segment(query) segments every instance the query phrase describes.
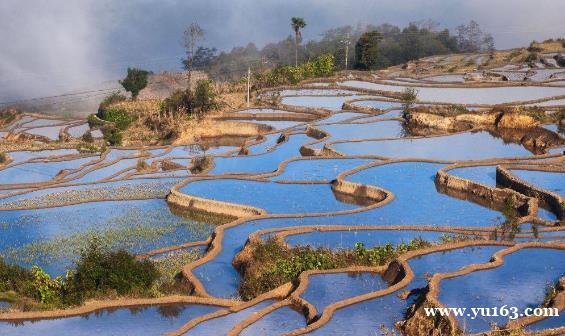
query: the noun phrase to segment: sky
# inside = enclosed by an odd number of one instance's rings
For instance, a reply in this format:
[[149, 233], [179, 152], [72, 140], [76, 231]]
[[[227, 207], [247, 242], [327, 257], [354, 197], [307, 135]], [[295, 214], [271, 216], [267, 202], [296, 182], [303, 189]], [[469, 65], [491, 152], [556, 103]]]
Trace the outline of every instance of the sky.
[[203, 45], [225, 50], [252, 42], [259, 46], [284, 38], [291, 33], [289, 22], [292, 16], [303, 16], [307, 23], [302, 35], [305, 40], [317, 39], [324, 30], [343, 25], [372, 24], [388, 23], [403, 26], [412, 21], [431, 19], [452, 30], [459, 24], [474, 20], [494, 36], [497, 48], [502, 49], [524, 46], [533, 40], [541, 40], [553, 37], [565, 37], [565, 21], [561, 18], [565, 10], [565, 1], [560, 0], [290, 0], [33, 0], [1, 0], [0, 5], [0, 102], [44, 96], [99, 87], [101, 82], [122, 77], [129, 65], [157, 71], [178, 69], [183, 52], [181, 41], [184, 29], [192, 22], [198, 22], [207, 33]]

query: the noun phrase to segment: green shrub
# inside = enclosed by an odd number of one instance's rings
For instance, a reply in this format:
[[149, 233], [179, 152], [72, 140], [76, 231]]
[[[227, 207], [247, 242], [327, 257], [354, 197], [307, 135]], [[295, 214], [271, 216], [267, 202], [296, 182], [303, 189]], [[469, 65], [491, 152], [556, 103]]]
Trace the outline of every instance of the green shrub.
[[89, 131], [87, 131], [82, 137], [82, 141], [87, 142], [85, 143], [90, 143], [94, 142], [94, 139], [91, 132]]
[[111, 107], [102, 111], [102, 115], [100, 117], [101, 119], [109, 122], [113, 122], [118, 129], [123, 130], [127, 129], [134, 120], [134, 118], [128, 114], [125, 110], [115, 107]]
[[140, 91], [146, 87], [148, 83], [148, 78], [149, 72], [141, 69], [133, 68], [128, 68], [126, 78], [120, 81], [120, 83], [124, 88], [124, 89], [132, 94], [132, 99], [135, 101]]
[[292, 66], [288, 65], [284, 66], [279, 66], [269, 71], [254, 74], [253, 83], [256, 88], [263, 88], [279, 86], [283, 85], [296, 84], [306, 79], [312, 78], [332, 76], [335, 70], [335, 60], [333, 54], [324, 54], [315, 59], [296, 66]]
[[407, 243], [402, 243], [396, 246], [389, 244], [368, 249], [361, 243], [355, 244], [355, 249], [346, 249], [335, 251], [324, 248], [312, 248], [308, 246], [299, 246], [289, 249], [272, 238], [254, 245], [251, 259], [242, 271], [243, 277], [238, 291], [244, 300], [251, 299], [262, 293], [266, 292], [286, 283], [295, 281], [302, 272], [309, 270], [325, 270], [357, 265], [368, 266], [374, 266], [383, 265], [399, 255], [406, 252], [430, 246], [432, 245], [419, 237]]
[[17, 265], [6, 264], [3, 258], [0, 257], [0, 292], [14, 291], [21, 294], [30, 296], [33, 295], [33, 285], [32, 287], [33, 276], [30, 270], [29, 270]]
[[0, 164], [2, 164], [6, 162], [7, 160], [7, 156], [5, 152], [0, 152]]
[[61, 277], [57, 277], [53, 280], [49, 274], [48, 274], [38, 266], [33, 266], [31, 270], [33, 277], [33, 284], [36, 291], [36, 296], [40, 302], [48, 306], [56, 307], [60, 306], [63, 300], [62, 297], [62, 289], [64, 285], [63, 281]]
[[197, 82], [194, 94], [193, 108], [198, 108], [201, 112], [205, 112], [213, 109], [217, 109], [218, 105], [216, 98], [216, 94], [212, 80], [201, 80]]
[[413, 106], [417, 99], [418, 92], [419, 91], [414, 88], [408, 87], [402, 92], [400, 99], [402, 103], [404, 111], [406, 112], [407, 111]]
[[530, 63], [531, 62], [536, 62], [539, 58], [539, 54], [538, 56], [537, 52], [530, 52], [526, 57], [524, 60], [524, 62]]
[[123, 137], [123, 136], [120, 131], [121, 130], [111, 127], [107, 127], [102, 130], [104, 136], [104, 140], [112, 146], [117, 146], [121, 145]]
[[104, 125], [104, 121], [99, 118], [96, 114], [92, 114], [88, 116], [87, 121], [91, 129], [92, 128], [99, 127]]
[[120, 102], [126, 101], [127, 97], [123, 95], [119, 92], [115, 91], [104, 99], [100, 104], [98, 110], [98, 115], [100, 118], [102, 114], [104, 110], [105, 110], [111, 106]]
[[77, 290], [87, 297], [95, 295], [97, 293], [114, 291], [120, 295], [147, 293], [158, 278], [159, 275], [155, 266], [152, 262], [148, 260], [140, 261], [136, 260], [134, 255], [122, 250], [116, 252], [112, 251], [107, 251], [95, 242], [82, 252], [75, 271], [72, 281], [74, 290]]
[[161, 114], [165, 115], [166, 114], [183, 112], [185, 113], [189, 111], [190, 101], [190, 97], [185, 91], [177, 90], [170, 96], [162, 101], [160, 107]]

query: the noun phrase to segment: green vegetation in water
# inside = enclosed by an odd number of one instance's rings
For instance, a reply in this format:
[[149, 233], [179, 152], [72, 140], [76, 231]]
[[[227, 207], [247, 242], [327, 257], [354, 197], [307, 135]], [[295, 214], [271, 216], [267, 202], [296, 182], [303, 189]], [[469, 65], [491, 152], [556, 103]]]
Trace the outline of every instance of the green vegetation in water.
[[511, 241], [515, 239], [516, 234], [520, 232], [520, 225], [519, 218], [520, 216], [515, 206], [515, 201], [514, 197], [508, 197], [505, 201], [501, 211], [505, 218], [499, 218], [497, 219], [499, 223], [497, 224], [495, 230], [491, 234], [491, 239], [496, 240], [507, 240]]
[[[18, 247], [6, 249], [3, 253], [10, 262], [17, 263], [33, 264], [72, 263], [76, 258], [92, 241], [96, 241], [104, 248], [113, 250], [122, 249], [130, 251], [138, 251], [141, 243], [145, 245], [156, 244], [167, 235], [167, 245], [181, 244], [187, 241], [184, 237], [175, 238], [171, 235], [180, 229], [184, 230], [195, 240], [202, 240], [210, 234], [211, 228], [206, 222], [178, 217], [168, 212], [148, 211], [138, 207], [134, 207], [120, 216], [98, 224], [93, 228], [77, 233], [66, 236], [60, 236], [47, 240], [40, 240]], [[19, 223], [5, 223], [2, 229], [8, 229], [14, 225], [24, 225], [36, 219], [32, 218], [25, 218]], [[61, 218], [61, 222], [69, 219]]]
[[334, 251], [324, 248], [316, 248], [300, 246], [292, 248], [287, 248], [273, 237], [264, 242], [255, 243], [251, 247], [251, 258], [241, 270], [242, 278], [239, 289], [239, 294], [244, 300], [248, 300], [284, 284], [284, 283], [296, 281], [301, 273], [308, 270], [323, 270], [355, 266], [376, 266], [383, 265], [400, 255], [406, 252], [431, 246], [432, 244], [420, 238], [413, 239], [408, 243], [402, 243], [396, 246], [389, 244], [367, 248], [361, 243], [355, 244], [355, 249], [345, 249]]
[[154, 259], [154, 262], [160, 275], [156, 283], [161, 292], [172, 294], [175, 293], [182, 294], [186, 294], [186, 291], [182, 291], [182, 286], [179, 286], [179, 278], [180, 272], [184, 266], [200, 258], [202, 253], [197, 249], [190, 249], [188, 250], [177, 251], [169, 253], [165, 256]]

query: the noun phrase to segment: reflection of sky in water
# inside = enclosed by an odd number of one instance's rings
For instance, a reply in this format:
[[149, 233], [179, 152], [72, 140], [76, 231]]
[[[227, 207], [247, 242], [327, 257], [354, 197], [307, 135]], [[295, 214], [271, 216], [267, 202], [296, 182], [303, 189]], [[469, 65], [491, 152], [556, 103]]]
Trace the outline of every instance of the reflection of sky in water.
[[[217, 180], [203, 180], [190, 183], [179, 190], [182, 192], [194, 196], [221, 201], [252, 206], [267, 210], [270, 213], [303, 213], [310, 212], [314, 213], [336, 211], [355, 208], [354, 205], [340, 202], [335, 197], [329, 184], [287, 184], [271, 182], [261, 182], [249, 180], [219, 179]], [[277, 194], [280, 197], [272, 197]]]
[[[0, 242], [0, 250], [10, 260], [8, 252], [16, 250], [18, 263], [28, 266], [38, 264], [52, 274], [61, 274], [72, 265], [72, 259], [77, 251], [89, 236], [95, 233], [108, 237], [112, 245], [125, 248], [135, 253], [148, 251], [156, 248], [205, 239], [211, 232], [212, 226], [182, 218], [172, 214], [165, 200], [146, 200], [142, 201], [122, 201], [89, 203], [48, 209], [13, 211], [0, 211], [0, 232], [3, 238]], [[47, 243], [48, 250], [31, 248], [42, 243]], [[153, 234], [148, 235], [151, 230], [158, 230]], [[87, 233], [87, 236], [80, 235]], [[35, 251], [32, 255], [30, 251]]]
[[517, 177], [530, 183], [541, 188], [558, 194], [563, 197], [565, 194], [565, 173], [553, 172], [536, 171], [520, 170], [512, 170], [511, 172]]
[[[443, 102], [457, 104], [498, 104], [519, 101], [534, 100], [552, 96], [565, 95], [565, 88], [533, 86], [525, 87], [515, 86], [513, 87], [475, 88], [445, 88], [417, 87], [419, 100], [424, 101]], [[346, 86], [365, 89], [399, 92], [404, 91], [406, 87], [402, 86], [388, 85], [357, 81], [346, 81], [339, 84]]]
[[[528, 307], [538, 307], [543, 301], [547, 287], [554, 284], [563, 274], [563, 262], [565, 255], [565, 251], [535, 248], [528, 248], [516, 252], [504, 257], [504, 264], [494, 269], [479, 271], [460, 277], [443, 280], [440, 287], [439, 299], [446, 307], [498, 307], [505, 305], [518, 308], [519, 312]], [[476, 319], [464, 318], [458, 319], [460, 327], [465, 325], [468, 332], [480, 332], [490, 330], [490, 322], [494, 322], [502, 327], [507, 321], [507, 317], [491, 317], [481, 316]]]
[[[387, 205], [370, 210], [352, 214], [333, 216], [258, 220], [226, 229], [222, 243], [222, 250], [215, 259], [195, 269], [194, 273], [202, 282], [209, 293], [215, 296], [228, 297], [235, 295], [239, 282], [239, 274], [233, 268], [231, 263], [236, 254], [243, 246], [251, 233], [262, 229], [303, 225], [419, 225], [442, 225], [466, 227], [471, 226], [493, 226], [503, 217], [500, 213], [464, 200], [459, 200], [437, 192], [435, 188], [434, 178], [436, 173], [444, 165], [436, 164], [407, 162], [377, 166], [345, 178], [352, 181], [381, 187], [394, 193], [396, 198]], [[225, 279], [221, 282], [215, 281], [219, 277]], [[413, 206], [418, 203], [418, 207]]]
[[248, 308], [242, 310], [238, 312], [229, 314], [221, 317], [205, 321], [188, 331], [185, 335], [189, 336], [190, 335], [227, 335], [230, 330], [238, 323], [246, 319], [251, 316], [251, 314], [255, 313], [262, 309], [267, 307], [275, 301], [271, 300], [266, 300]]
[[499, 247], [474, 247], [430, 254], [408, 261], [416, 277], [408, 286], [386, 296], [366, 301], [337, 310], [327, 324], [313, 332], [312, 335], [371, 335], [381, 330], [381, 326], [390, 330], [395, 330], [394, 322], [404, 320], [404, 313], [416, 297], [412, 296], [406, 301], [398, 298], [398, 294], [408, 290], [425, 287], [427, 283], [426, 278], [428, 274], [442, 273], [455, 271], [469, 264], [487, 262], [492, 254], [501, 248]]
[[332, 148], [347, 155], [375, 155], [398, 158], [399, 157], [406, 157], [436, 159], [449, 160], [474, 160], [490, 158], [522, 156], [528, 156], [532, 154], [520, 145], [510, 143], [505, 145], [501, 139], [495, 138], [486, 132], [479, 132], [475, 133], [463, 133], [454, 135], [428, 138], [409, 139], [405, 139], [381, 141], [371, 141], [333, 144]]
[[22, 326], [7, 322], [0, 322], [0, 334], [15, 336], [41, 335], [48, 336], [62, 335], [62, 334], [79, 336], [112, 335], [135, 336], [140, 335], [158, 335], [174, 331], [190, 320], [218, 310], [216, 306], [200, 305], [168, 305], [118, 309], [110, 311], [106, 310], [89, 314], [88, 315], [57, 319], [25, 322]]
[[244, 336], [267, 335], [283, 334], [302, 327], [306, 327], [306, 320], [303, 314], [295, 310], [288, 306], [285, 306], [274, 311], [263, 317], [258, 321], [243, 330], [240, 335]]

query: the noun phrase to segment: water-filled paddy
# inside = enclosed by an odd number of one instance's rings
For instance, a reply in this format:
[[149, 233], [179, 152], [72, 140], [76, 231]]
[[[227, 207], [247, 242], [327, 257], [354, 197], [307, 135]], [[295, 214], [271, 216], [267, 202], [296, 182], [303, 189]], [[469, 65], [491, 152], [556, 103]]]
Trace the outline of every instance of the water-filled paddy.
[[17, 336], [32, 335], [39, 335], [52, 336], [65, 334], [70, 335], [90, 336], [99, 335], [159, 335], [174, 331], [190, 320], [218, 310], [219, 308], [214, 306], [193, 304], [177, 304], [173, 305], [166, 305], [142, 307], [126, 308], [99, 311], [88, 315], [49, 320], [27, 321], [22, 323], [0, 322], [0, 334]]
[[496, 185], [496, 166], [474, 166], [470, 167], [465, 167], [453, 169], [446, 172], [451, 175], [483, 184], [488, 186], [495, 187]]
[[460, 74], [452, 74], [448, 75], [442, 75], [434, 76], [423, 78], [423, 79], [427, 81], [438, 82], [464, 82], [464, 76]]
[[[492, 269], [474, 272], [464, 276], [443, 280], [440, 287], [439, 300], [448, 307], [497, 307], [502, 302], [510, 307], [517, 307], [519, 312], [528, 307], [537, 307], [543, 302], [547, 287], [554, 284], [563, 274], [563, 259], [565, 255], [565, 251], [539, 248], [528, 248], [516, 252], [504, 257], [504, 264], [496, 268]], [[500, 326], [504, 326], [508, 322], [508, 317], [484, 316], [480, 319], [458, 318], [459, 326], [465, 325], [468, 332], [478, 332], [490, 330], [490, 324], [495, 323]]]
[[[326, 212], [353, 209], [354, 205], [340, 202], [335, 197], [329, 184], [290, 184], [271, 182], [262, 182], [250, 180], [219, 179], [217, 180], [204, 180], [192, 182], [180, 189], [181, 192], [194, 196], [228, 202], [252, 206], [264, 209], [271, 213], [285, 213]], [[271, 197], [278, 194], [282, 197]]]
[[72, 268], [74, 259], [82, 247], [86, 246], [92, 237], [99, 237], [101, 241], [115, 248], [123, 248], [136, 253], [146, 252], [156, 248], [205, 239], [213, 229], [211, 225], [177, 216], [173, 214], [164, 200], [146, 200], [139, 201], [100, 202], [46, 209], [7, 211], [0, 212], [0, 231], [3, 238], [0, 242], [0, 253], [9, 261], [13, 261], [25, 266], [39, 265], [52, 274], [57, 275], [64, 274], [65, 270]]
[[283, 307], [278, 309], [263, 317], [259, 320], [243, 330], [240, 335], [245, 336], [282, 334], [306, 326], [306, 320], [303, 314], [288, 306]]
[[85, 123], [86, 124], [84, 124], [77, 126], [71, 127], [66, 131], [70, 134], [69, 135], [75, 138], [82, 137], [85, 133], [89, 131], [90, 129], [89, 125]]
[[97, 159], [97, 157], [88, 157], [73, 160], [46, 162], [40, 162], [26, 163], [0, 170], [0, 184], [38, 183], [50, 181], [59, 173], [63, 170], [70, 169], [77, 169], [81, 166]]
[[327, 306], [335, 302], [367, 293], [383, 289], [388, 286], [387, 282], [378, 273], [362, 272], [359, 273], [349, 272], [339, 273], [317, 274], [308, 277], [309, 281], [306, 291], [300, 296], [313, 304], [320, 315]]
[[[419, 101], [442, 102], [456, 104], [497, 104], [524, 101], [535, 100], [553, 96], [565, 95], [565, 88], [532, 86], [528, 87], [515, 86], [513, 87], [475, 88], [445, 88], [417, 87], [418, 93], [418, 97]], [[401, 92], [405, 90], [405, 86], [386, 85], [367, 82], [355, 81], [343, 81], [340, 85], [357, 88], [396, 92]]]
[[214, 159], [215, 165], [210, 173], [215, 174], [238, 173], [262, 173], [275, 171], [278, 167], [279, 163], [289, 158], [296, 156], [300, 156], [299, 150], [300, 146], [312, 139], [303, 134], [297, 134], [289, 137], [288, 141], [281, 143], [272, 151], [265, 154], [247, 156], [225, 157], [219, 157]]
[[373, 160], [365, 159], [309, 159], [307, 160], [303, 160], [293, 161], [288, 164], [280, 175], [270, 178], [274, 181], [284, 180], [291, 181], [310, 181], [331, 180], [335, 179], [338, 174], [345, 171], [350, 170], [368, 163], [373, 162]]
[[[496, 138], [483, 131], [474, 133], [463, 133], [452, 135], [427, 138], [404, 139], [380, 141], [349, 142], [332, 144], [332, 148], [347, 155], [376, 155], [395, 158], [402, 157], [421, 158], [443, 160], [474, 160], [492, 158], [498, 158], [528, 156], [532, 154], [522, 146], [517, 144], [509, 143], [504, 143], [502, 139]], [[481, 148], [480, 152], [477, 148]]]
[[321, 120], [316, 123], [320, 125], [323, 124], [327, 124], [339, 122], [363, 116], [367, 115], [366, 114], [354, 112], [343, 112], [341, 113], [337, 113], [333, 114], [329, 117]]
[[13, 159], [12, 163], [18, 163], [29, 160], [33, 159], [37, 160], [47, 158], [54, 156], [60, 156], [75, 155], [80, 153], [75, 149], [58, 149], [56, 150], [29, 151], [19, 151], [9, 152], [8, 155]]
[[522, 170], [511, 170], [512, 174], [523, 180], [528, 182], [538, 187], [558, 194], [565, 197], [565, 173], [553, 172], [538, 171]]
[[401, 103], [397, 102], [386, 101], [372, 100], [365, 100], [363, 101], [357, 101], [353, 103], [353, 105], [363, 107], [368, 107], [378, 109], [385, 110], [393, 108], [399, 108], [401, 107]]
[[340, 110], [344, 102], [355, 99], [366, 98], [372, 98], [369, 96], [305, 96], [290, 96], [286, 97], [283, 97], [281, 101], [284, 104], [288, 105], [305, 107], [316, 108], [323, 108], [333, 110]]
[[415, 279], [407, 287], [388, 295], [342, 308], [334, 312], [331, 320], [325, 325], [310, 334], [317, 335], [347, 335], [351, 334], [362, 335], [368, 335], [380, 330], [395, 330], [394, 322], [404, 320], [404, 314], [409, 305], [413, 302], [414, 297], [410, 297], [408, 301], [400, 299], [397, 295], [404, 291], [416, 289], [426, 286], [426, 275], [454, 271], [469, 264], [487, 262], [492, 254], [501, 248], [495, 247], [474, 247], [429, 254], [409, 262], [415, 274]]
[[[495, 225], [503, 220], [503, 214], [467, 201], [453, 198], [436, 191], [434, 181], [436, 172], [445, 165], [438, 164], [405, 162], [378, 166], [355, 174], [345, 179], [355, 182], [378, 186], [395, 193], [395, 199], [387, 205], [370, 210], [337, 216], [272, 219], [256, 220], [226, 229], [222, 243], [222, 251], [212, 260], [196, 268], [194, 273], [211, 295], [222, 297], [232, 297], [236, 295], [239, 282], [239, 275], [231, 263], [236, 254], [241, 250], [250, 234], [258, 230], [281, 227], [291, 227], [301, 225], [416, 225], [442, 225], [462, 227], [474, 226], [487, 227]], [[222, 282], [215, 281], [219, 277], [223, 278]]]
[[339, 89], [289, 89], [280, 91], [280, 95], [283, 97], [292, 96], [329, 96], [350, 95], [354, 95], [358, 93], [356, 91]]
[[235, 325], [261, 310], [262, 309], [267, 307], [275, 301], [272, 300], [266, 300], [255, 305], [237, 312], [202, 322], [195, 327], [188, 331], [185, 335], [227, 335], [228, 333]]
[[331, 134], [331, 141], [356, 140], [368, 138], [390, 138], [403, 137], [406, 133], [402, 122], [398, 121], [379, 121], [379, 122], [359, 124], [336, 124], [319, 126], [319, 128]]
[[65, 126], [51, 126], [49, 127], [33, 128], [25, 131], [27, 133], [35, 135], [43, 136], [49, 139], [50, 140], [55, 141], [59, 139], [59, 135], [61, 131], [61, 130], [65, 128]]

